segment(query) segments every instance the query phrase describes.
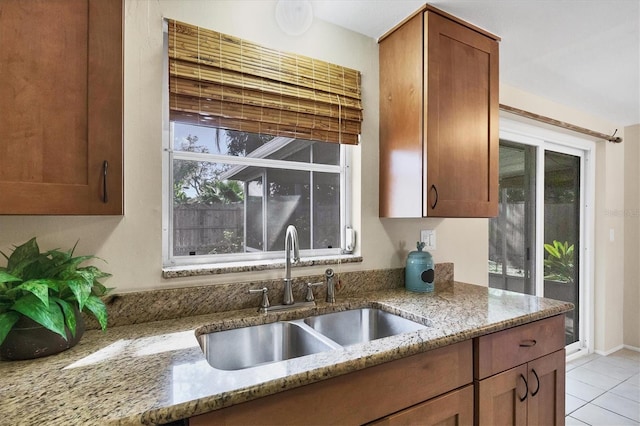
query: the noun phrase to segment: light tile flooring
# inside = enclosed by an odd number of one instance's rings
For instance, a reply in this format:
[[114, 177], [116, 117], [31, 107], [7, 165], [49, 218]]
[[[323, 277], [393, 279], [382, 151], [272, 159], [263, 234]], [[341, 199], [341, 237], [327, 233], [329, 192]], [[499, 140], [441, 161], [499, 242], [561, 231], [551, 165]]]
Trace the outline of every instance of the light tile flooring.
[[607, 356], [592, 354], [580, 358], [567, 363], [565, 412], [566, 412], [566, 426], [578, 425], [607, 426], [630, 425], [640, 426], [640, 353], [624, 349]]

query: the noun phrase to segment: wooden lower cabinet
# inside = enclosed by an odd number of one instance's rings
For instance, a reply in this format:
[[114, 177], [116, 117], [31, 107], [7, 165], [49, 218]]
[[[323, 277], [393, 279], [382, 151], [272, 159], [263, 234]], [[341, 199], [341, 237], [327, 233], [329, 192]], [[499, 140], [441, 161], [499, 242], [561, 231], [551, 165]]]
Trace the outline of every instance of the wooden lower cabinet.
[[468, 385], [463, 388], [414, 406], [374, 422], [370, 425], [387, 425], [391, 426], [402, 425], [460, 426], [473, 424], [473, 385]]
[[477, 398], [477, 425], [526, 425], [526, 402], [527, 391], [525, 383], [525, 379], [527, 374], [527, 368], [525, 364], [511, 369], [481, 381], [476, 382], [475, 386]]
[[[476, 405], [475, 424], [480, 426], [489, 425], [541, 425], [548, 426], [565, 424], [565, 352], [564, 348], [544, 355], [546, 349], [562, 347], [563, 341], [558, 336], [563, 334], [563, 316], [557, 316], [476, 339], [475, 347], [476, 366], [475, 397]], [[482, 351], [483, 348], [495, 349]]]
[[[459, 416], [459, 424], [471, 424], [470, 420], [461, 423], [473, 410], [473, 394], [470, 390], [473, 382], [472, 341], [462, 342], [347, 374], [193, 417], [189, 421], [190, 426], [215, 425], [247, 425], [251, 424], [296, 425], [320, 424], [325, 425], [356, 425], [369, 423], [389, 416], [390, 424], [441, 424], [449, 417], [456, 421]], [[442, 411], [442, 407], [437, 407], [440, 413], [420, 406], [428, 400], [435, 402], [439, 400], [465, 407], [462, 414], [456, 414], [457, 408], [449, 412]], [[433, 423], [429, 421], [429, 415], [419, 421], [397, 420], [404, 409], [409, 420], [421, 416], [424, 412], [432, 411]], [[460, 388], [461, 393], [446, 393]]]
[[473, 425], [477, 426], [516, 425], [564, 425], [565, 381], [564, 314], [551, 317], [401, 359], [389, 362], [193, 417], [188, 421], [191, 426], [269, 424], [306, 425], [310, 424], [327, 425]]
[[565, 419], [565, 376], [566, 364], [565, 362], [566, 356], [564, 349], [528, 363], [528, 375], [529, 393], [527, 409], [527, 425], [564, 425]]

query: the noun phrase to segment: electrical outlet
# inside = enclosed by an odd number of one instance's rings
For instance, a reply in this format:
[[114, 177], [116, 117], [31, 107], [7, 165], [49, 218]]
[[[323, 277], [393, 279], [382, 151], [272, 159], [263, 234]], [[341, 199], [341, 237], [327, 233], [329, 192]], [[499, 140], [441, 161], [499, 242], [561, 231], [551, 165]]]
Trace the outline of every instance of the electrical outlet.
[[435, 250], [436, 248], [436, 231], [434, 230], [421, 230], [420, 239], [420, 241], [425, 243], [424, 250], [428, 251], [429, 250]]

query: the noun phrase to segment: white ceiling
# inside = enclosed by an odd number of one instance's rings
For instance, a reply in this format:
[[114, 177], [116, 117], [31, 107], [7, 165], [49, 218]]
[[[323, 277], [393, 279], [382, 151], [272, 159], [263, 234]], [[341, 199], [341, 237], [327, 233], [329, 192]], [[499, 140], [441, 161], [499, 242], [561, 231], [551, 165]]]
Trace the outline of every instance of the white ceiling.
[[[640, 123], [640, 0], [430, 0], [429, 3], [501, 37], [500, 52], [500, 80], [504, 83], [608, 120], [617, 125], [626, 126]], [[311, 0], [315, 17], [330, 22], [376, 39], [423, 5], [426, 1], [416, 0]]]

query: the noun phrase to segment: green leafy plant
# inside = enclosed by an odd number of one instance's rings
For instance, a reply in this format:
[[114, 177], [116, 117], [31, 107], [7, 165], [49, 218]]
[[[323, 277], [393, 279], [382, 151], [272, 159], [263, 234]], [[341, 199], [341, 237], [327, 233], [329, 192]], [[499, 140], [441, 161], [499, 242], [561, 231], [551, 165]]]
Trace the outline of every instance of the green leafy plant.
[[544, 260], [545, 272], [545, 279], [573, 283], [575, 273], [574, 260], [574, 244], [570, 245], [566, 242], [562, 243], [554, 239], [553, 244], [544, 244], [544, 247], [549, 256]]
[[97, 258], [92, 255], [73, 257], [77, 243], [69, 251], [51, 250], [41, 253], [35, 238], [15, 248], [10, 256], [0, 252], [7, 260], [7, 267], [0, 267], [0, 345], [21, 316], [26, 316], [46, 328], [60, 335], [66, 340], [65, 325], [75, 337], [77, 319], [76, 312], [86, 312], [95, 316], [104, 332], [107, 325], [107, 312], [105, 304], [100, 298], [112, 290], [101, 284], [98, 280], [112, 275], [94, 266], [78, 267], [84, 262]]

